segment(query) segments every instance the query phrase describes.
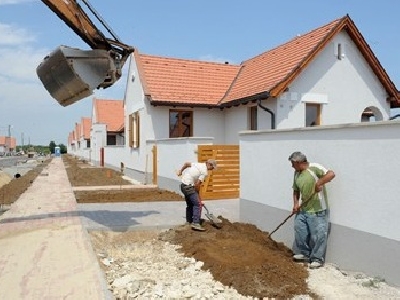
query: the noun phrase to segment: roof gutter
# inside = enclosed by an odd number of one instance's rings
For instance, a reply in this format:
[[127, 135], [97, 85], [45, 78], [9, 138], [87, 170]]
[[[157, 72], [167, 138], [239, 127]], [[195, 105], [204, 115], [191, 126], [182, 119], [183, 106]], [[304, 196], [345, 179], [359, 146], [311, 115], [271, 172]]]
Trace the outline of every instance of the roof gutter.
[[267, 91], [268, 92], [264, 92], [256, 94], [257, 97], [256, 102], [257, 100], [257, 105], [265, 111], [269, 113], [271, 116], [271, 129], [275, 129], [276, 127], [276, 123], [275, 114], [273, 111], [266, 107], [261, 104], [261, 101], [264, 99], [268, 99], [270, 95], [271, 94]]

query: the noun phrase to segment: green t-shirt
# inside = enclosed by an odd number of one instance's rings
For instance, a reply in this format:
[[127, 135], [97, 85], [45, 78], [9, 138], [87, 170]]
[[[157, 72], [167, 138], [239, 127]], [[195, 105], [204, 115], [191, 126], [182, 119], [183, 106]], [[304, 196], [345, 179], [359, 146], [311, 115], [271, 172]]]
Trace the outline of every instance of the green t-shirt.
[[301, 209], [301, 211], [312, 212], [318, 212], [324, 210], [328, 208], [328, 202], [325, 184], [322, 189], [321, 192], [314, 194], [316, 181], [327, 173], [328, 170], [323, 166], [317, 163], [310, 163], [308, 169], [304, 170], [301, 172], [294, 172], [293, 190], [301, 193], [301, 202], [307, 201]]

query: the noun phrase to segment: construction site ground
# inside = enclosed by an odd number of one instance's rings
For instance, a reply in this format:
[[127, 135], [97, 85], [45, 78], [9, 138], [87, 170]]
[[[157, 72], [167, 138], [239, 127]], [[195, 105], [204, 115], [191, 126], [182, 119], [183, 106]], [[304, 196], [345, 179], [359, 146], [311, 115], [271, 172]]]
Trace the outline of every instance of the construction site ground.
[[[180, 250], [185, 256], [192, 257], [204, 263], [203, 269], [208, 270], [212, 273], [214, 279], [237, 290], [242, 295], [257, 297], [273, 297], [285, 299], [298, 295], [309, 295], [314, 298], [319, 298], [310, 291], [307, 282], [309, 274], [306, 264], [300, 264], [292, 261], [292, 251], [281, 243], [268, 238], [268, 232], [262, 232], [253, 225], [233, 221], [218, 215], [222, 222], [221, 228], [214, 227], [208, 221], [204, 219], [205, 232], [192, 231], [190, 227], [181, 227], [167, 231], [160, 232], [159, 239], [181, 246]], [[133, 185], [131, 181], [125, 179], [120, 172], [111, 169], [100, 167], [94, 167], [85, 162], [68, 155], [63, 155], [63, 160], [72, 189], [75, 189], [75, 197], [78, 203], [104, 204], [121, 203], [156, 203], [172, 201], [181, 201], [181, 211], [171, 212], [182, 215], [182, 225], [184, 220], [185, 203], [181, 195], [152, 186]], [[50, 161], [45, 161], [18, 179], [14, 179], [0, 188], [0, 203], [5, 204], [12, 204], [30, 186], [37, 176], [45, 176], [42, 171]], [[124, 245], [129, 245], [132, 240], [133, 235], [127, 231], [119, 233], [119, 242], [124, 239]], [[149, 232], [149, 237], [154, 238], [154, 231]]]

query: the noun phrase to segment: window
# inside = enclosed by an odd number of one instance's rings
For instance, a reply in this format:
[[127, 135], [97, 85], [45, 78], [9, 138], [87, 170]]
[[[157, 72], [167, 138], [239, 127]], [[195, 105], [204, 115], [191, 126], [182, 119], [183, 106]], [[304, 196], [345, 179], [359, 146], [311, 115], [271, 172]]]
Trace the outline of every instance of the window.
[[338, 46], [337, 53], [338, 51], [338, 59], [341, 60], [342, 58], [343, 53], [342, 48], [342, 44], [339, 43], [337, 46]]
[[185, 137], [189, 137], [193, 136], [193, 113], [192, 111], [170, 110], [169, 115], [169, 138]]
[[306, 127], [313, 127], [311, 126], [321, 125], [321, 105], [319, 104], [312, 104], [306, 103]]
[[139, 112], [135, 112], [135, 113], [129, 115], [129, 147], [138, 148], [139, 146], [140, 137], [139, 135], [140, 131]]
[[251, 130], [257, 130], [257, 106], [252, 106], [248, 108], [248, 129]]
[[107, 145], [116, 145], [116, 136], [114, 135], [107, 135]]

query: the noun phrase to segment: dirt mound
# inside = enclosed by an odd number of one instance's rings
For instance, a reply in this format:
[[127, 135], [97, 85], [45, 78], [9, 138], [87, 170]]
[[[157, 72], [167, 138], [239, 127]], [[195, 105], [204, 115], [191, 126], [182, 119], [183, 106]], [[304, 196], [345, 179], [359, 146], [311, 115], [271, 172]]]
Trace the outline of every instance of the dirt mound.
[[223, 221], [221, 229], [217, 229], [205, 221], [206, 232], [191, 231], [190, 227], [182, 227], [177, 230], [171, 230], [163, 233], [161, 239], [182, 246], [181, 250], [185, 256], [192, 257], [204, 263], [203, 269], [208, 270], [213, 274], [214, 278], [227, 286], [233, 287], [242, 295], [257, 297], [269, 297], [287, 299], [297, 295], [303, 295], [310, 294], [307, 284], [308, 273], [306, 265], [294, 263], [292, 259], [293, 252], [281, 243], [276, 242], [269, 238], [267, 233], [260, 230], [254, 225], [241, 223], [232, 223], [228, 220], [220, 217]]

